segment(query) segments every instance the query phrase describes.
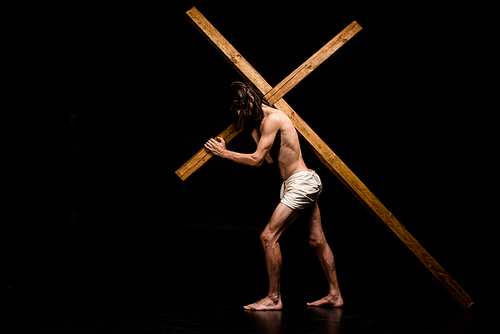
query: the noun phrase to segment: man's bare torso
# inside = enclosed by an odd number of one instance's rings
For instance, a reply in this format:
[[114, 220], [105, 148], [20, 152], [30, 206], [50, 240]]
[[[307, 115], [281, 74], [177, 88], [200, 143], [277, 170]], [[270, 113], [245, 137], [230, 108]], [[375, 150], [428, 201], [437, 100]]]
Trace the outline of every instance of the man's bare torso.
[[[279, 149], [277, 161], [281, 176], [285, 180], [295, 173], [306, 171], [309, 171], [302, 158], [301, 150], [298, 135], [296, 130], [288, 116], [280, 110], [263, 105], [263, 109], [265, 116], [260, 125], [259, 134], [265, 133], [264, 129], [268, 125], [270, 121], [277, 123], [279, 128], [277, 134], [279, 134]], [[253, 132], [253, 134], [257, 142], [258, 140]], [[269, 161], [269, 156], [265, 159]]]

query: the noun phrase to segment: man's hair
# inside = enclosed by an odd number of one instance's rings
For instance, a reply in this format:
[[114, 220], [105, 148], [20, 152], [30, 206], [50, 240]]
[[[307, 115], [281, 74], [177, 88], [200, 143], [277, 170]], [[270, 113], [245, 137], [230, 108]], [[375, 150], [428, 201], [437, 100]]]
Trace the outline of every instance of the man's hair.
[[[237, 130], [243, 129], [250, 126], [254, 127], [259, 125], [264, 116], [262, 109], [262, 104], [269, 105], [260, 92], [249, 82], [234, 81], [230, 87], [228, 97], [228, 104], [230, 109], [235, 111], [240, 110], [239, 114], [235, 120], [234, 125]], [[251, 97], [254, 98], [252, 110], [250, 107]]]

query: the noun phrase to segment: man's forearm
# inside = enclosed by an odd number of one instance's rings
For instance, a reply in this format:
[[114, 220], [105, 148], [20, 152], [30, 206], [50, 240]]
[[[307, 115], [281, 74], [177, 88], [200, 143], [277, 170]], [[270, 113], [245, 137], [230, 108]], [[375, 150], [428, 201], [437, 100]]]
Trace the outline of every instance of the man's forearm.
[[209, 150], [215, 155], [235, 162], [241, 164], [257, 167], [261, 165], [264, 159], [266, 153], [262, 150], [262, 156], [257, 152], [250, 154], [244, 154], [231, 151], [227, 150], [226, 148], [224, 139], [221, 137], [217, 137], [218, 141], [212, 138], [206, 143], [205, 142], [205, 147]]
[[254, 154], [244, 154], [231, 151], [227, 150], [226, 150], [222, 152], [221, 151], [220, 157], [227, 159], [240, 164], [252, 166], [257, 167], [261, 165], [262, 163], [261, 159], [260, 159]]

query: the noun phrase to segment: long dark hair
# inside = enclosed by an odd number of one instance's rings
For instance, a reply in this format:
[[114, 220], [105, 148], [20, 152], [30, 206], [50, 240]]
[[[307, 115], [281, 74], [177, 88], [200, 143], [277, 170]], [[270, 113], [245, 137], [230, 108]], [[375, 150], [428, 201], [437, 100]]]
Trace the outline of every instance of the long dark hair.
[[[233, 111], [241, 110], [234, 122], [234, 126], [238, 130], [251, 126], [253, 127], [257, 126], [264, 117], [262, 108], [262, 104], [269, 105], [269, 104], [264, 98], [262, 94], [249, 82], [234, 81], [229, 88], [228, 101], [229, 108]], [[252, 110], [250, 108], [251, 96], [254, 98]]]

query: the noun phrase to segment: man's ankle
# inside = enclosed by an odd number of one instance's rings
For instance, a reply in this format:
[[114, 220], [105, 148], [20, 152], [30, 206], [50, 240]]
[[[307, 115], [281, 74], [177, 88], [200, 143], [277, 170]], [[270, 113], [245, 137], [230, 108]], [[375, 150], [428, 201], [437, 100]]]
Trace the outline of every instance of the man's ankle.
[[273, 302], [278, 303], [280, 299], [280, 294], [278, 293], [269, 293], [267, 297], [273, 301]]

